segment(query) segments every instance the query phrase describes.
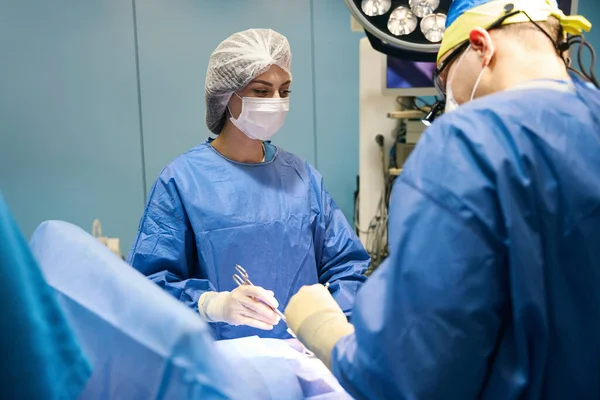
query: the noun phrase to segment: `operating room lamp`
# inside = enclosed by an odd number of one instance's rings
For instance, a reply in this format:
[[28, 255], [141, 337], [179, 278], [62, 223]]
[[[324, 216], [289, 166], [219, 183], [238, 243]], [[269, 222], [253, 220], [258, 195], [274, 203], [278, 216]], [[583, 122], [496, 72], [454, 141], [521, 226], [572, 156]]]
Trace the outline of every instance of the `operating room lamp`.
[[376, 50], [387, 55], [405, 60], [429, 62], [434, 62], [445, 30], [446, 16], [452, 0], [344, 0], [352, 15], [364, 29], [372, 47]]

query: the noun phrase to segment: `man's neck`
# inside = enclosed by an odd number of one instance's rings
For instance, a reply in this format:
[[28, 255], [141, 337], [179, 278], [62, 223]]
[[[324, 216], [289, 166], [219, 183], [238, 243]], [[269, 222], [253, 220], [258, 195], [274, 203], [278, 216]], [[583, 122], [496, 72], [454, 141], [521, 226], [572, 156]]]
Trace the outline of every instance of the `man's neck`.
[[261, 141], [248, 138], [246, 135], [234, 126], [230, 124], [226, 124], [224, 128], [217, 138], [211, 143], [214, 148], [225, 157], [234, 161], [245, 163], [260, 163], [264, 157], [264, 148]]
[[559, 80], [570, 81], [570, 77], [564, 63], [554, 54], [549, 54], [541, 57], [538, 53], [522, 58], [516, 57], [511, 60], [506, 60], [504, 65], [497, 65], [498, 73], [494, 78], [491, 87], [491, 92], [497, 92], [511, 89], [515, 87], [531, 81], [544, 79], [551, 80]]

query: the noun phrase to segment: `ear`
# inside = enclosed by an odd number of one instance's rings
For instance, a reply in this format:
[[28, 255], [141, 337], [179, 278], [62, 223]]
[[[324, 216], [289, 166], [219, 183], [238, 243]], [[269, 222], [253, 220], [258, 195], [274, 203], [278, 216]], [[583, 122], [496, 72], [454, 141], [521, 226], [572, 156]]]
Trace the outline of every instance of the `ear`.
[[472, 49], [477, 52], [482, 62], [482, 67], [485, 67], [489, 65], [493, 56], [495, 52], [494, 45], [491, 38], [489, 34], [485, 29], [479, 28], [474, 28], [470, 33], [469, 38], [470, 44]]
[[235, 92], [234, 94], [232, 94], [227, 104], [226, 114], [230, 114], [229, 116], [236, 118], [238, 118], [240, 113], [241, 113], [241, 104], [242, 102], [236, 94]]

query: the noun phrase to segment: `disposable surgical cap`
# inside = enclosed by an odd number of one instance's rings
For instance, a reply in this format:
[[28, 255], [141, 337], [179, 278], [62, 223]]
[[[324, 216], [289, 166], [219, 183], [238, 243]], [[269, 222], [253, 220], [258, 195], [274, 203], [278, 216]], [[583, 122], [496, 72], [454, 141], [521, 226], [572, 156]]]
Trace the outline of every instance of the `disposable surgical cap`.
[[[505, 8], [508, 4], [512, 4], [515, 11], [520, 10], [526, 12], [532, 21], [541, 22], [547, 21], [551, 17], [558, 19], [561, 27], [566, 33], [576, 35], [591, 29], [591, 23], [582, 16], [567, 16], [559, 9], [555, 0], [454, 0], [448, 13], [446, 25], [446, 31], [438, 55], [438, 60], [450, 50], [468, 39], [471, 30], [478, 27], [485, 28], [491, 25], [505, 14]], [[502, 25], [530, 22], [526, 15], [519, 13], [505, 20]]]
[[211, 56], [209, 62], [205, 86], [206, 112], [206, 123], [210, 131], [218, 135], [222, 129], [227, 105], [233, 93], [242, 89], [246, 86], [255, 78], [263, 73], [272, 66], [276, 65], [289, 73], [291, 78], [291, 51], [287, 39], [282, 35], [270, 29], [251, 29], [234, 34], [219, 44]]

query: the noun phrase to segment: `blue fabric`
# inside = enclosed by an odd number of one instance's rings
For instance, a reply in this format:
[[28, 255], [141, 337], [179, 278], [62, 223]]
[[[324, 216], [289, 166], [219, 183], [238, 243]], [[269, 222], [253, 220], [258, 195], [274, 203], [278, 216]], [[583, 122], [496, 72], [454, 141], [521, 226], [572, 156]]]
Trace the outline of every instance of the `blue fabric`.
[[[270, 397], [278, 400], [295, 398], [321, 400], [329, 399], [342, 400], [352, 400], [348, 394], [344, 391], [330, 371], [317, 359], [307, 356], [294, 348], [295, 343], [289, 344], [287, 340], [277, 339], [263, 339], [256, 337], [247, 337], [230, 340], [215, 341], [216, 348], [233, 363], [237, 366], [242, 364], [245, 370], [255, 371], [264, 381], [269, 383]], [[288, 371], [293, 371], [291, 375], [281, 374]]]
[[[275, 156], [277, 152], [277, 147], [273, 145], [270, 141], [265, 141], [263, 142], [264, 148], [264, 156], [265, 160], [263, 161], [267, 162], [272, 161]], [[213, 138], [209, 138], [207, 143], [211, 143], [215, 140]]]
[[[252, 283], [274, 292], [282, 311], [301, 285], [329, 282], [332, 295], [349, 316], [357, 290], [365, 280], [364, 274], [370, 259], [345, 217], [325, 189], [321, 175], [306, 162], [291, 154], [278, 149], [271, 160], [258, 164], [241, 164], [224, 158], [206, 141], [178, 158], [165, 168], [152, 189], [136, 240], [127, 261], [185, 304], [197, 310], [197, 301], [204, 291], [232, 291], [236, 286], [232, 278], [237, 263], [246, 269]], [[261, 337], [288, 338], [287, 327], [282, 321], [271, 332], [244, 326], [233, 326], [223, 323], [212, 324], [217, 339], [225, 339], [256, 335]]]
[[484, 97], [443, 116], [425, 133], [397, 181], [392, 194], [389, 219], [390, 256], [360, 290], [353, 315], [355, 333], [340, 340], [332, 353], [333, 371], [347, 391], [358, 399], [390, 398], [399, 399], [600, 399], [600, 186], [600, 92], [578, 83], [573, 93], [541, 89], [521, 89]]
[[19, 230], [0, 193], [0, 275], [2, 279], [0, 290], [0, 302], [2, 309], [0, 316], [1, 337], [0, 342], [0, 374], [4, 383], [0, 386], [0, 399], [77, 399], [91, 373], [89, 364], [81, 350], [59, 306], [52, 290], [46, 283], [42, 274]]
[[208, 327], [197, 315], [163, 291], [112, 253], [89, 234], [67, 222], [51, 221], [41, 224], [33, 235], [30, 244], [50, 286], [54, 289], [69, 321], [92, 363], [93, 373], [80, 398], [87, 399], [272, 399], [270, 386], [282, 380], [296, 383], [296, 387], [290, 387], [288, 399], [301, 399], [301, 388], [293, 372], [282, 367], [283, 362], [272, 361], [277, 376], [271, 379], [248, 362], [230, 363], [217, 351]]
[[446, 24], [446, 28], [453, 24], [459, 17], [467, 11], [471, 9], [489, 2], [493, 0], [454, 0], [451, 4], [447, 15]]
[[277, 148], [269, 142], [263, 142], [265, 151], [265, 162], [267, 162], [272, 161], [275, 156], [277, 152]]

